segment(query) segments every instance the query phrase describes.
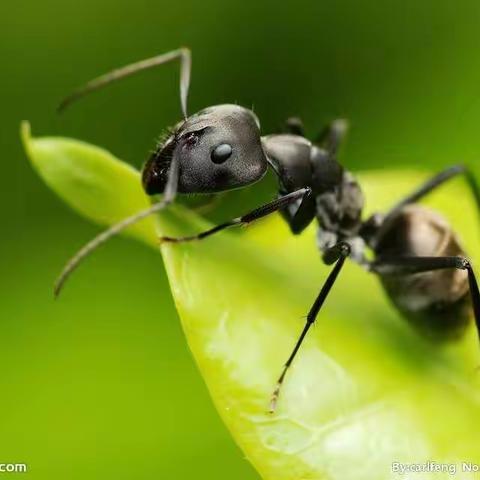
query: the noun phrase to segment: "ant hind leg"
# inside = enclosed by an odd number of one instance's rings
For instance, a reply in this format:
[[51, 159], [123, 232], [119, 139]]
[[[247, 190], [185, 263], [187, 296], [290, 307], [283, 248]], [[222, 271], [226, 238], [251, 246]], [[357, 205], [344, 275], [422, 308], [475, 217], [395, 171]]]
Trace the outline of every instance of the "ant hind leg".
[[403, 256], [397, 257], [378, 259], [371, 264], [371, 271], [381, 275], [405, 275], [453, 268], [467, 271], [469, 287], [475, 321], [478, 333], [480, 333], [480, 293], [477, 280], [473, 269], [469, 261], [463, 257], [457, 256], [429, 257]]

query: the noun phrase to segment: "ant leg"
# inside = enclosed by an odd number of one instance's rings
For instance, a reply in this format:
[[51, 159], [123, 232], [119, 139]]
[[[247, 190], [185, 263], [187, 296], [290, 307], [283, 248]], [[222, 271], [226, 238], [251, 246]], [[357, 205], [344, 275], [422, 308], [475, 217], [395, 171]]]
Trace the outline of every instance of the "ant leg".
[[307, 187], [295, 191], [280, 197], [273, 201], [257, 208], [240, 217], [235, 218], [205, 231], [194, 235], [182, 237], [170, 237], [166, 236], [160, 237], [160, 242], [181, 243], [196, 240], [200, 240], [212, 235], [227, 228], [235, 226], [246, 225], [254, 221], [277, 211], [285, 208], [292, 204], [302, 200], [311, 194], [311, 189]]
[[315, 217], [315, 201], [310, 199], [310, 197], [304, 198], [299, 207], [297, 209], [296, 205], [292, 205], [280, 212], [282, 216], [288, 224], [292, 233], [296, 235], [301, 233], [312, 221]]
[[379, 259], [370, 264], [372, 271], [381, 275], [404, 275], [431, 271], [435, 270], [452, 268], [466, 270], [468, 274], [469, 287], [477, 330], [480, 334], [480, 294], [475, 274], [469, 261], [463, 257], [457, 256], [433, 257], [421, 257], [401, 256], [389, 258]]
[[456, 165], [442, 171], [427, 181], [414, 191], [394, 206], [385, 216], [385, 220], [394, 216], [407, 205], [417, 201], [450, 179], [460, 174], [464, 174], [469, 187], [475, 198], [477, 205], [480, 210], [480, 189], [472, 172], [465, 165]]
[[285, 128], [287, 132], [291, 134], [300, 136], [305, 137], [304, 127], [303, 124], [302, 120], [298, 117], [289, 117], [285, 122]]
[[[292, 233], [296, 235], [301, 233], [313, 220], [315, 218], [316, 210], [316, 205], [315, 198], [311, 196], [304, 196], [300, 204], [298, 205], [294, 203], [290, 204], [285, 208], [280, 211], [282, 216], [289, 226]], [[281, 197], [287, 193], [280, 191]]]
[[323, 259], [328, 265], [335, 263], [334, 267], [328, 276], [309, 312], [307, 316], [306, 323], [294, 348], [284, 366], [281, 374], [278, 380], [270, 401], [270, 413], [274, 412], [276, 408], [281, 388], [287, 372], [300, 348], [307, 333], [311, 326], [315, 321], [322, 306], [344, 264], [345, 260], [350, 254], [350, 246], [344, 242], [340, 242], [325, 251]]
[[329, 125], [320, 132], [315, 139], [314, 143], [323, 147], [334, 158], [341, 144], [345, 137], [348, 130], [348, 121], [344, 119], [336, 119]]

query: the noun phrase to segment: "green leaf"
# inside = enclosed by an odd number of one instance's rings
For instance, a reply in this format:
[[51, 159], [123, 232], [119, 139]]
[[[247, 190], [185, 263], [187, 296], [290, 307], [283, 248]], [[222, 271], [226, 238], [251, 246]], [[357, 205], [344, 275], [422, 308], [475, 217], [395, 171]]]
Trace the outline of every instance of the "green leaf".
[[[330, 269], [321, 263], [315, 244], [315, 228], [298, 237], [291, 236], [279, 217], [261, 221], [238, 234], [225, 232], [198, 243], [162, 246], [164, 261], [187, 340], [219, 412], [241, 449], [266, 480], [307, 479], [369, 480], [397, 478], [392, 472], [392, 462], [470, 462], [479, 463], [480, 387], [474, 368], [480, 364], [478, 342], [473, 322], [462, 339], [437, 346], [420, 337], [390, 305], [375, 277], [348, 263], [286, 379], [276, 414], [267, 414], [269, 399], [278, 375], [303, 326], [304, 317]], [[70, 139], [31, 139], [24, 133], [27, 150], [34, 166], [48, 184], [80, 212], [97, 222], [111, 223], [146, 205], [137, 174], [104, 151]], [[455, 227], [473, 260], [480, 242], [476, 213], [470, 194], [460, 179], [431, 195], [427, 203], [444, 212]], [[381, 171], [359, 175], [368, 200], [368, 212], [383, 210], [428, 176], [425, 172]], [[173, 235], [197, 232], [208, 224], [193, 212], [178, 206], [158, 217], [158, 233]], [[152, 230], [138, 236], [153, 246], [157, 243]], [[423, 473], [421, 479], [448, 478], [448, 474]], [[457, 478], [469, 478], [457, 463]], [[116, 202], [127, 191], [129, 201]]]
[[[127, 164], [118, 160], [108, 151], [77, 140], [55, 137], [32, 138], [29, 123], [24, 121], [21, 126], [21, 136], [24, 147], [33, 166], [48, 186], [76, 211], [98, 224], [105, 226], [118, 221], [149, 206], [150, 202], [142, 190], [139, 172]], [[151, 218], [138, 223], [126, 230], [127, 234], [148, 243], [155, 243], [154, 222]]]

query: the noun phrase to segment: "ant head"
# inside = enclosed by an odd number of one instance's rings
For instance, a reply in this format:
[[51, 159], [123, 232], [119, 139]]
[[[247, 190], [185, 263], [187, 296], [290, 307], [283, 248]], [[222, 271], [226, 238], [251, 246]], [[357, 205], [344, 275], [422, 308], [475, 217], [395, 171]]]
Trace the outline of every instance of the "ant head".
[[171, 162], [175, 158], [179, 165], [178, 191], [182, 193], [214, 193], [237, 188], [249, 185], [261, 179], [267, 170], [267, 161], [260, 139], [259, 121], [252, 111], [236, 105], [220, 105], [207, 108], [191, 116], [176, 126], [173, 132], [163, 144], [159, 146], [144, 166], [142, 175], [144, 190], [150, 195], [164, 192]]

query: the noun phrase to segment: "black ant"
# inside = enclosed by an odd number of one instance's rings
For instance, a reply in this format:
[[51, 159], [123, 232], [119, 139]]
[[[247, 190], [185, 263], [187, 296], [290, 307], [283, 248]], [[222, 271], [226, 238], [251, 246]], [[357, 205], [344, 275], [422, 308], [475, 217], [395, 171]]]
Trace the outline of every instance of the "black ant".
[[[191, 66], [191, 55], [188, 49], [183, 48], [112, 71], [90, 82], [63, 101], [59, 108], [63, 109], [73, 101], [110, 83], [140, 71], [179, 59], [181, 64], [180, 93], [183, 118], [145, 164], [142, 174], [143, 187], [148, 195], [163, 194], [162, 200], [146, 210], [124, 220], [100, 234], [79, 251], [67, 264], [54, 288], [57, 296], [65, 281], [82, 259], [104, 242], [127, 226], [167, 207], [178, 194], [215, 193], [245, 187], [262, 179], [269, 168], [277, 175], [279, 184], [279, 198], [250, 212], [195, 235], [179, 238], [163, 237], [161, 241], [176, 243], [203, 239], [229, 227], [247, 224], [278, 211], [288, 224], [293, 234], [300, 234], [315, 218], [318, 222], [318, 245], [324, 263], [333, 267], [310, 310], [303, 330], [284, 366], [271, 398], [270, 411], [275, 411], [282, 383], [309, 329], [315, 320], [347, 257], [378, 275], [389, 297], [402, 314], [421, 331], [440, 337], [460, 334], [469, 322], [469, 312], [472, 306], [478, 331], [480, 327], [480, 295], [474, 272], [450, 226], [438, 213], [419, 206], [416, 202], [454, 176], [463, 173], [480, 207], [480, 191], [470, 171], [462, 165], [453, 166], [439, 173], [401, 200], [388, 212], [362, 220], [363, 194], [355, 178], [338, 163], [336, 155], [347, 128], [346, 121], [336, 120], [312, 142], [305, 138], [301, 122], [295, 118], [287, 121], [288, 133], [261, 136], [258, 117], [250, 110], [236, 105], [219, 105], [206, 108], [191, 116], [186, 115]], [[369, 260], [365, 253], [368, 248], [373, 252], [373, 260]]]

